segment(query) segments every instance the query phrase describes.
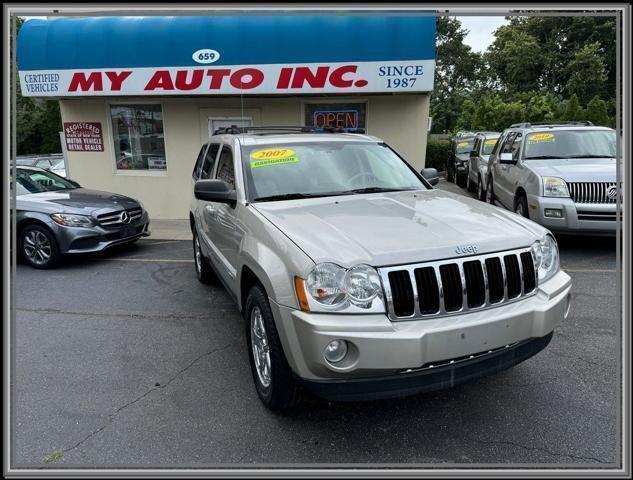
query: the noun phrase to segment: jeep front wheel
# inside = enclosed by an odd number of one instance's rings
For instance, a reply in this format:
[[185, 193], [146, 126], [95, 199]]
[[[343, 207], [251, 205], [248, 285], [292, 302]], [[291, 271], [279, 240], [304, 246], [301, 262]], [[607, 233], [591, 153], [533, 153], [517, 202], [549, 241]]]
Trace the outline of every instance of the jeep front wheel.
[[285, 357], [266, 294], [261, 286], [257, 285], [251, 288], [247, 298], [244, 310], [247, 346], [252, 374], [258, 396], [267, 408], [274, 411], [279, 411], [289, 409], [297, 405], [303, 397], [304, 393], [302, 388], [294, 377]]

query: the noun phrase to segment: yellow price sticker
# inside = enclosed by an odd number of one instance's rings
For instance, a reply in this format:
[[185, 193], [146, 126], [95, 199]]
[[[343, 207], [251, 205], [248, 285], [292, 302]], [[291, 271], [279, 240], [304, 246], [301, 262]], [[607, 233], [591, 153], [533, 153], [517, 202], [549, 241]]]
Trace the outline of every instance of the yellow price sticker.
[[551, 133], [540, 133], [538, 134], [533, 134], [528, 137], [528, 142], [532, 144], [537, 143], [545, 143], [554, 142], [555, 140], [555, 135]]
[[457, 144], [458, 148], [463, 148], [469, 145], [469, 143], [467, 142], [462, 142]]
[[491, 140], [486, 140], [485, 143], [487, 145], [492, 145], [496, 144], [497, 140], [498, 139], [489, 139]]
[[250, 157], [257, 160], [270, 159], [282, 159], [286, 158], [293, 157], [295, 153], [292, 149], [285, 149], [275, 148], [273, 149], [269, 149], [261, 150], [251, 153]]
[[252, 160], [250, 164], [251, 168], [257, 168], [266, 166], [281, 165], [295, 163], [299, 163], [299, 158], [295, 156], [290, 157], [282, 158], [272, 158], [257, 160]]

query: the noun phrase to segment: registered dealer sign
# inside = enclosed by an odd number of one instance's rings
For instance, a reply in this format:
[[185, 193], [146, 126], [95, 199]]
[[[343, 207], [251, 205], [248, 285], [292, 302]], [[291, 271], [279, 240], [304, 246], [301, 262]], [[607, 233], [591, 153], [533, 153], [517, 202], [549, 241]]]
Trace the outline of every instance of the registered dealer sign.
[[68, 151], [92, 151], [103, 152], [103, 134], [100, 122], [64, 122], [64, 134], [66, 141], [66, 147]]

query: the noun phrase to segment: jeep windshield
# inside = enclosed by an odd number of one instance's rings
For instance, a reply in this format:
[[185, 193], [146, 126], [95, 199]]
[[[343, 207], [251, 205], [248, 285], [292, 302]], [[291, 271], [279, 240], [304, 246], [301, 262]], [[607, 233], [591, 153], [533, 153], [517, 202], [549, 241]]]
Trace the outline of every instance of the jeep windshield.
[[567, 159], [571, 158], [580, 159], [614, 158], [616, 153], [616, 136], [614, 130], [551, 130], [542, 132], [530, 133], [526, 136], [525, 152], [524, 156], [525, 160]]
[[271, 201], [330, 196], [410, 190], [428, 189], [424, 183], [405, 162], [386, 145], [375, 143], [335, 141], [331, 142], [318, 142], [308, 143], [286, 143], [279, 145], [272, 144], [242, 147], [242, 154], [245, 178], [250, 201]]

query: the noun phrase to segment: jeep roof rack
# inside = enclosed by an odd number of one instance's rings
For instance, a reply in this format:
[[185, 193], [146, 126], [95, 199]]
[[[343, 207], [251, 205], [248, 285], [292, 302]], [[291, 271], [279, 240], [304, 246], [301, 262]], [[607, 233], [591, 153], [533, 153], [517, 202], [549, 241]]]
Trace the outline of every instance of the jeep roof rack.
[[553, 121], [549, 122], [525, 122], [513, 124], [509, 128], [529, 128], [535, 126], [557, 126], [574, 125], [593, 126], [593, 123], [590, 121]]
[[332, 126], [326, 126], [321, 129], [311, 126], [260, 126], [239, 127], [235, 125], [231, 125], [230, 127], [224, 127], [216, 129], [213, 134], [214, 135], [232, 134], [233, 135], [251, 133], [287, 133], [289, 134], [294, 133], [349, 133], [364, 134], [366, 130], [361, 128], [353, 129], [345, 129]]

